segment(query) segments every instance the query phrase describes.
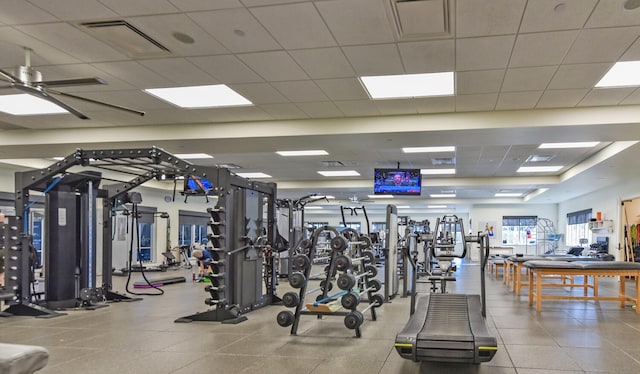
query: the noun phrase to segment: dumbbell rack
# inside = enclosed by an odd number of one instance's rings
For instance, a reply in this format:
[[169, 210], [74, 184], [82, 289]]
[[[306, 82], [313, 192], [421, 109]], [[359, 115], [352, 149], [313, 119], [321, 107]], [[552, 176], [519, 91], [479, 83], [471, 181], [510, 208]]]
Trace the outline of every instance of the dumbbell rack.
[[[308, 248], [297, 248], [298, 252], [308, 250], [308, 254], [300, 253], [293, 258], [293, 265], [294, 271], [289, 278], [292, 287], [299, 289], [298, 295], [291, 291], [282, 296], [286, 306], [295, 307], [295, 312], [288, 311], [281, 311], [277, 318], [279, 324], [284, 327], [291, 325], [291, 335], [297, 335], [300, 315], [314, 315], [321, 319], [325, 315], [345, 317], [345, 326], [355, 330], [356, 337], [361, 338], [360, 326], [363, 321], [362, 314], [355, 309], [360, 301], [374, 300], [378, 303], [376, 307], [382, 304], [383, 298], [379, 295], [373, 295], [374, 290], [369, 286], [365, 292], [367, 296], [367, 300], [360, 300], [358, 295], [353, 294], [352, 290], [355, 285], [370, 284], [378, 285], [373, 288], [381, 289], [378, 280], [369, 279], [371, 270], [371, 277], [375, 277], [377, 270], [374, 266], [369, 265], [365, 266], [363, 260], [358, 264], [352, 264], [349, 258], [364, 256], [360, 242], [351, 242], [334, 228], [326, 226], [315, 230], [310, 240], [301, 242], [302, 246], [308, 246]], [[314, 304], [305, 304], [304, 300], [308, 293], [308, 282], [311, 270], [312, 261], [317, 252], [317, 242], [319, 235], [324, 231], [330, 231], [334, 235], [330, 242], [329, 262], [326, 268], [325, 279], [321, 282], [320, 293], [317, 297]], [[342, 271], [341, 276], [349, 277], [347, 274], [357, 277], [357, 281], [339, 292], [332, 295], [328, 295], [332, 287], [331, 280], [335, 279], [338, 271]], [[348, 294], [352, 294], [357, 298], [347, 310], [344, 305], [340, 306], [334, 304], [329, 306], [329, 302], [333, 302]], [[368, 307], [373, 321], [378, 320], [374, 307]], [[342, 232], [353, 239], [353, 233], [359, 238], [357, 232], [349, 233], [344, 231]], [[345, 257], [345, 249], [353, 247], [346, 253], [352, 257]], [[318, 303], [315, 310], [308, 309]], [[370, 247], [370, 241], [365, 241], [364, 244]]]

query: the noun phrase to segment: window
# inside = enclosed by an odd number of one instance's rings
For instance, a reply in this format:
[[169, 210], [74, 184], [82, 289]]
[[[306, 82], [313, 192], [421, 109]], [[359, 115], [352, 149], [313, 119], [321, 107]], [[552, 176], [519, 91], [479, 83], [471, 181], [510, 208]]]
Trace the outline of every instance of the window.
[[152, 252], [151, 254], [152, 242], [153, 224], [146, 222], [139, 222], [138, 225], [139, 246], [138, 257], [137, 261], [146, 262], [152, 261]]
[[[346, 228], [350, 228], [355, 230], [356, 232], [360, 233], [361, 231], [361, 223], [359, 222], [346, 222]], [[343, 230], [345, 227], [344, 225], [340, 225], [338, 228], [339, 231]]]
[[311, 227], [315, 229], [320, 228], [326, 226], [328, 226], [329, 223], [327, 222], [308, 222], [308, 226], [306, 227]]
[[537, 216], [503, 216], [502, 223], [502, 244], [509, 245], [536, 245]]
[[566, 247], [581, 246], [580, 239], [589, 239], [592, 233], [589, 229], [589, 223], [592, 216], [592, 209], [588, 209], [567, 214], [567, 222], [565, 240]]
[[178, 242], [180, 246], [187, 245], [191, 245], [192, 243], [192, 229], [193, 225], [189, 224], [180, 224], [179, 227], [178, 238]]

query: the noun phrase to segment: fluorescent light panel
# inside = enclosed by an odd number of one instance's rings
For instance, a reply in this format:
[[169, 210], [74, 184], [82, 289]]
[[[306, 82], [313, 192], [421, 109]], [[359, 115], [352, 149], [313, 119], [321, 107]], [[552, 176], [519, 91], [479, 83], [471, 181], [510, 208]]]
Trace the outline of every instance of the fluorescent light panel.
[[13, 95], [0, 95], [0, 111], [13, 115], [29, 115], [52, 114], [69, 113], [64, 109], [46, 100], [27, 94], [17, 94]]
[[522, 196], [522, 193], [497, 193], [493, 196], [496, 197], [518, 197]]
[[541, 144], [538, 148], [543, 149], [556, 149], [577, 148], [590, 148], [595, 146], [599, 144], [599, 142], [568, 142], [566, 143], [545, 143]]
[[307, 210], [320, 210], [324, 208], [321, 206], [305, 206], [304, 209]]
[[327, 154], [329, 153], [324, 150], [303, 150], [299, 151], [276, 151], [276, 153], [282, 156], [308, 156], [325, 155], [329, 155]]
[[399, 209], [408, 209], [411, 207], [407, 205], [400, 205], [396, 207]]
[[393, 198], [395, 196], [391, 195], [368, 195], [369, 198], [374, 199]]
[[447, 205], [428, 205], [427, 208], [432, 209], [438, 209], [447, 208]]
[[372, 99], [381, 99], [404, 98], [454, 95], [454, 72], [440, 72], [442, 73], [418, 74], [392, 75], [382, 76], [366, 76], [360, 77], [361, 82]]
[[340, 171], [320, 171], [316, 172], [326, 177], [347, 176], [360, 176], [360, 175], [357, 171], [353, 170], [344, 170]]
[[615, 63], [611, 68], [594, 87], [598, 88], [613, 87], [636, 86], [640, 85], [640, 61], [626, 61]]
[[454, 174], [456, 173], [456, 169], [421, 169], [421, 171], [420, 171], [422, 175], [449, 175]]
[[435, 198], [452, 198], [456, 197], [456, 194], [430, 194], [430, 197]]
[[438, 146], [434, 147], [403, 147], [402, 150], [405, 153], [427, 153], [448, 152], [453, 152], [457, 149], [456, 148], [455, 146]]
[[261, 172], [248, 172], [244, 173], [236, 173], [236, 175], [237, 175], [244, 178], [251, 179], [268, 178], [272, 178], [272, 176]]
[[517, 171], [519, 173], [524, 173], [531, 172], [529, 173], [544, 172], [554, 172], [560, 170], [564, 166], [522, 166], [524, 167], [520, 167]]
[[202, 153], [190, 153], [188, 154], [175, 154], [175, 156], [184, 159], [209, 159], [214, 158], [213, 156], [208, 154]]
[[184, 108], [200, 108], [217, 107], [240, 106], [253, 105], [251, 102], [225, 85], [222, 84], [218, 85], [211, 85], [184, 87], [162, 88], [145, 89], [144, 91], [172, 104]]

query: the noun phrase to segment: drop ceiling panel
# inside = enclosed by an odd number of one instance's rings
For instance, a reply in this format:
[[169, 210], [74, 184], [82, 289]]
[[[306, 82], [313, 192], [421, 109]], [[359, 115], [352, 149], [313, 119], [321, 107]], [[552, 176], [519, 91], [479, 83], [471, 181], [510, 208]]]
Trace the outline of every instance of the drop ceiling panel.
[[621, 58], [620, 60], [625, 61], [635, 61], [640, 60], [640, 39], [637, 39], [633, 44], [624, 54]]
[[2, 6], [2, 10], [0, 13], [0, 22], [8, 25], [34, 23], [55, 22], [59, 20], [51, 14], [38, 7], [33, 5], [26, 1], [18, 1], [3, 1]]
[[600, 2], [587, 22], [586, 27], [590, 28], [611, 27], [637, 25], [640, 25], [640, 18], [638, 9], [630, 10], [625, 10], [624, 5], [628, 0], [610, 0], [608, 1], [600, 1]]
[[535, 90], [533, 91], [544, 90], [548, 84], [556, 70], [556, 66], [545, 66], [541, 67], [519, 68], [506, 69], [507, 70], [502, 87], [502, 92]]
[[451, 112], [455, 110], [455, 97], [451, 96], [446, 97], [419, 98], [412, 100], [415, 102], [416, 108], [418, 113], [436, 113]]
[[327, 96], [333, 100], [352, 100], [367, 99], [368, 97], [359, 80], [355, 78], [344, 78], [340, 79], [323, 79], [314, 81], [323, 91]]
[[509, 65], [513, 67], [519, 67], [545, 65], [557, 65], [561, 63], [567, 52], [578, 35], [578, 31], [559, 31], [555, 32], [550, 32], [530, 34], [522, 34], [517, 37]]
[[587, 29], [581, 30], [579, 35], [565, 58], [564, 63], [583, 63], [606, 62], [615, 62], [633, 43], [637, 38], [640, 31], [640, 27], [626, 27], [622, 28], [598, 29]]
[[399, 43], [398, 46], [402, 60], [407, 73], [427, 73], [451, 71], [455, 71], [455, 44], [453, 40], [439, 40], [437, 41], [411, 42]]
[[251, 83], [249, 84], [232, 84], [230, 87], [255, 104], [264, 104], [287, 103], [290, 101], [285, 97], [271, 85], [266, 83]]
[[578, 105], [579, 106], [587, 106], [610, 105], [617, 105], [635, 90], [635, 87], [627, 87], [623, 88], [591, 89]]
[[[221, 43], [199, 26], [190, 18], [184, 14], [172, 14], [149, 17], [137, 17], [129, 19], [131, 23], [166, 47], [176, 56], [196, 56], [214, 54], [225, 54], [229, 52]], [[191, 44], [179, 41], [173, 34], [177, 32], [184, 34], [192, 38], [194, 42]]]
[[268, 81], [277, 81], [304, 80], [309, 78], [306, 74], [286, 52], [280, 51], [269, 52], [253, 53], [238, 55], [239, 58], [253, 70], [259, 74], [264, 79]]
[[636, 89], [628, 96], [620, 103], [623, 105], [640, 104], [640, 89]]
[[505, 74], [505, 70], [501, 69], [499, 70], [469, 71], [456, 73], [456, 87], [457, 85], [456, 93], [460, 95], [468, 94], [491, 93], [499, 92]]
[[499, 95], [497, 104], [496, 105], [496, 110], [505, 110], [528, 109], [534, 109], [538, 101], [541, 96], [543, 91], [528, 91], [526, 92], [504, 92]]
[[338, 101], [334, 102], [339, 109], [348, 117], [361, 117], [376, 116], [381, 114], [374, 102], [370, 100], [352, 100], [348, 101]]
[[307, 118], [309, 117], [294, 104], [285, 103], [287, 104], [263, 104], [259, 107], [274, 118], [272, 119], [277, 119], [281, 120], [292, 119]]
[[187, 12], [196, 11], [215, 10], [233, 8], [242, 7], [241, 1], [237, 0], [218, 0], [214, 1], [208, 0], [169, 0], [172, 4], [181, 10]]
[[342, 49], [359, 76], [403, 74], [405, 70], [402, 64], [398, 50], [395, 44], [382, 44], [378, 45], [358, 46], [345, 47]]
[[457, 0], [455, 4], [456, 12], [456, 37], [467, 37], [514, 34], [518, 31], [519, 21], [525, 8], [526, 0], [493, 0], [488, 2], [473, 0]]
[[[278, 4], [297, 3], [302, 1], [300, 0], [239, 0], [246, 6], [251, 7], [256, 6], [273, 5]], [[308, 0], [302, 0], [305, 1], [310, 1]]]
[[416, 105], [413, 99], [403, 99], [397, 100], [391, 99], [389, 100], [376, 100], [374, 101], [379, 110], [381, 114], [386, 115], [411, 114], [416, 114], [417, 110]]
[[313, 81], [307, 80], [305, 81], [299, 81], [277, 82], [272, 83], [272, 86], [280, 92], [292, 102], [297, 103], [319, 101], [327, 101], [328, 97], [323, 92]]
[[[159, 109], [172, 109], [175, 107], [164, 101], [158, 99], [139, 90], [120, 90], [118, 91], [93, 92], [84, 94], [82, 96], [105, 102], [132, 108], [139, 110], [145, 111]], [[105, 108], [100, 107], [100, 109], [105, 110]]]
[[126, 60], [126, 55], [112, 48], [106, 44], [92, 37], [69, 24], [63, 23], [54, 23], [50, 24], [44, 24], [30, 25], [17, 27], [18, 30], [28, 34], [42, 41], [71, 55], [84, 62], [91, 62], [121, 60]]
[[333, 102], [305, 102], [303, 103], [298, 103], [297, 106], [305, 113], [311, 118], [335, 118], [344, 116], [342, 113]]
[[546, 90], [543, 94], [538, 103], [537, 108], [550, 108], [573, 107], [577, 105], [584, 97], [588, 93], [589, 89], [563, 89], [561, 90]]
[[68, 64], [80, 62], [79, 60], [53, 47], [14, 29], [10, 27], [0, 27], [0, 46], [4, 52], [0, 54], [0, 66], [12, 69], [25, 63], [25, 52], [23, 46], [27, 45], [35, 51], [31, 53], [31, 62], [32, 66], [39, 66], [49, 64]]
[[463, 112], [473, 111], [477, 111], [494, 110], [498, 94], [475, 94], [473, 95], [460, 95], [456, 96], [456, 111]]
[[337, 44], [312, 3], [299, 3], [295, 4], [274, 6], [253, 8], [249, 10], [258, 20], [284, 48], [289, 49], [312, 48], [317, 48], [334, 46]]
[[312, 79], [330, 78], [353, 77], [355, 73], [348, 60], [339, 48], [319, 48], [315, 49], [294, 50], [289, 52], [291, 56], [304, 70]]
[[140, 61], [141, 64], [151, 70], [170, 80], [177, 85], [184, 86], [191, 86], [215, 84], [219, 83], [217, 80], [183, 58], [169, 58], [167, 59], [157, 59]]
[[231, 84], [261, 82], [265, 81], [261, 77], [248, 67], [239, 59], [233, 55], [221, 55], [219, 56], [212, 56], [194, 57], [188, 58], [189, 61], [204, 71], [213, 76], [221, 83]]
[[549, 89], [564, 89], [587, 88], [592, 88], [610, 68], [612, 64], [604, 63], [600, 63], [598, 64], [569, 64], [560, 66], [549, 84]]
[[176, 86], [175, 83], [159, 74], [156, 73], [142, 65], [142, 64], [131, 61], [125, 61], [121, 62], [114, 62], [98, 63], [94, 64], [95, 67], [108, 73], [114, 76], [119, 77], [125, 81], [139, 88], [156, 88]]
[[599, 0], [563, 0], [562, 2], [558, 1], [532, 1], [528, 2], [520, 30], [520, 32], [526, 33], [533, 32], [562, 30], [579, 29], [583, 26]]
[[188, 13], [188, 16], [228, 49], [234, 53], [273, 50], [278, 50], [282, 48], [276, 41], [253, 16], [248, 10], [240, 8], [234, 9], [227, 9], [216, 11]]
[[458, 39], [456, 43], [456, 71], [477, 70], [483, 70], [503, 68], [507, 66], [515, 37], [514, 35], [507, 35], [503, 36]]
[[92, 20], [118, 17], [116, 13], [96, 0], [68, 0], [62, 1], [40, 0], [28, 0], [33, 4], [50, 13], [62, 20], [67, 21]]
[[317, 1], [315, 4], [334, 37], [342, 45], [347, 45], [381, 43], [388, 43], [394, 41], [394, 33], [389, 20], [383, 1], [359, 0], [344, 1], [342, 0]]
[[132, 16], [149, 14], [149, 9], [153, 9], [153, 14], [174, 13], [180, 10], [167, 0], [138, 0], [134, 1], [126, 0], [98, 0], [103, 4], [120, 15], [123, 16]]

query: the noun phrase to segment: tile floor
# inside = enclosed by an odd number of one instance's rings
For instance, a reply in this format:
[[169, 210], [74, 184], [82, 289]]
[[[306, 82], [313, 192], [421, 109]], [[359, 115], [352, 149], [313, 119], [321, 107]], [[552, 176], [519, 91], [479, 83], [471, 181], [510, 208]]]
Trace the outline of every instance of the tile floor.
[[[393, 347], [395, 335], [406, 323], [409, 313], [409, 299], [398, 297], [378, 310], [378, 322], [366, 321], [362, 328], [362, 339], [354, 338], [354, 332], [345, 328], [341, 317], [329, 317], [319, 320], [312, 316], [302, 316], [297, 336], [291, 336], [288, 329], [278, 326], [274, 317], [284, 306], [269, 306], [247, 314], [248, 320], [235, 326], [211, 322], [173, 323], [176, 318], [205, 310], [203, 284], [190, 282], [192, 272], [184, 270], [189, 282], [165, 287], [166, 295], [154, 297], [145, 296], [143, 301], [128, 303], [115, 303], [95, 311], [69, 311], [68, 315], [51, 319], [24, 317], [0, 318], [0, 342], [40, 345], [50, 350], [49, 365], [39, 373], [151, 373], [155, 374], [218, 373], [331, 373], [518, 373], [522, 374], [555, 373], [640, 373], [640, 318], [630, 306], [620, 310], [615, 302], [544, 301], [542, 313], [537, 313], [529, 307], [526, 292], [519, 298], [509, 291], [500, 281], [487, 274], [488, 325], [498, 338], [499, 351], [491, 362], [478, 365], [452, 365], [417, 363], [400, 358]], [[466, 263], [458, 269], [458, 281], [447, 286], [450, 292], [479, 293], [479, 267], [477, 263]], [[613, 279], [602, 279], [601, 294], [615, 293], [617, 285]], [[115, 290], [123, 290], [124, 278], [115, 278]], [[278, 292], [281, 296], [288, 288], [287, 281], [282, 281]], [[148, 277], [152, 279], [159, 273], [150, 273]]]

